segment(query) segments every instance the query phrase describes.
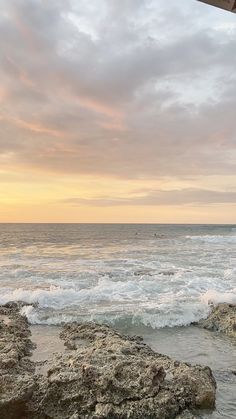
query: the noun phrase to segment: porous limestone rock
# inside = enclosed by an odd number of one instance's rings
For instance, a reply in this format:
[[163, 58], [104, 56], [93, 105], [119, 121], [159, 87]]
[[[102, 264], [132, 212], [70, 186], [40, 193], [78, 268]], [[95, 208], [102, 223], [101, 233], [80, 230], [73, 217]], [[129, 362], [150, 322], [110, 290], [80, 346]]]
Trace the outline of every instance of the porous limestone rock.
[[175, 361], [168, 357], [154, 352], [138, 338], [132, 338], [121, 335], [109, 327], [92, 323], [80, 324], [73, 323], [65, 326], [61, 334], [66, 346], [74, 349], [54, 360], [53, 366], [48, 370], [45, 395], [41, 407], [43, 413], [51, 418], [74, 418], [74, 414], [80, 418], [103, 419], [101, 418], [126, 419], [157, 418], [168, 419], [175, 418], [179, 413], [187, 408], [213, 408], [215, 403], [215, 381], [208, 367], [193, 366]]
[[208, 318], [200, 322], [200, 325], [209, 330], [218, 331], [226, 334], [229, 336], [236, 338], [236, 305], [222, 303], [215, 307], [214, 307], [211, 313]]
[[141, 337], [130, 337], [122, 335], [107, 326], [90, 323], [82, 324], [74, 323], [64, 326], [61, 336], [68, 350], [57, 355], [48, 363], [45, 374], [35, 373], [35, 364], [30, 361], [30, 352], [33, 348], [27, 319], [19, 314], [19, 305], [12, 303], [0, 308], [0, 419], [7, 419], [170, 419], [178, 417], [182, 419], [194, 418], [188, 410], [206, 408], [214, 408], [216, 383], [209, 367], [194, 366], [174, 360], [166, 356], [156, 353], [143, 343]]
[[28, 412], [28, 403], [35, 389], [34, 372], [34, 365], [29, 358], [33, 345], [29, 338], [30, 334], [28, 323], [26, 319], [19, 314], [18, 308], [17, 304], [13, 303], [0, 308], [0, 419], [26, 419]]

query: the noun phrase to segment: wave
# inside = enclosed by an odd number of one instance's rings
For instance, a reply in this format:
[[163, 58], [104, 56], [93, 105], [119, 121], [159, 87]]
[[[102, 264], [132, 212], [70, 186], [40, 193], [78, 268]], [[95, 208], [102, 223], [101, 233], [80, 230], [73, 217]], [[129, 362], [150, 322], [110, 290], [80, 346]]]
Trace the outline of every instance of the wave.
[[25, 289], [21, 288], [17, 289], [1, 288], [0, 297], [0, 305], [12, 301], [23, 301], [30, 305], [22, 307], [22, 314], [26, 315], [30, 323], [37, 324], [57, 325], [74, 321], [93, 321], [110, 324], [116, 326], [141, 326], [150, 327], [154, 329], [166, 327], [186, 326], [208, 316], [212, 305], [216, 305], [222, 302], [226, 302], [236, 304], [236, 288], [230, 290], [224, 289], [208, 289], [210, 283], [195, 280], [188, 284], [176, 283], [174, 289], [171, 280], [163, 276], [162, 282], [154, 280], [121, 281], [113, 282], [107, 279], [100, 279], [94, 287], [87, 289], [64, 288], [52, 286], [47, 288]]
[[57, 311], [51, 310], [47, 312], [39, 310], [33, 306], [27, 306], [22, 307], [21, 314], [26, 316], [31, 325], [53, 325], [57, 326], [75, 321], [79, 322], [94, 321], [98, 323], [103, 323], [108, 324], [114, 327], [124, 327], [128, 328], [133, 327], [145, 327], [155, 329], [160, 329], [166, 327], [178, 327], [187, 326], [194, 322], [198, 322], [201, 318], [206, 318], [210, 311], [210, 307], [198, 305], [195, 308], [191, 307], [185, 308], [181, 314], [179, 310], [173, 310], [167, 313], [165, 311], [153, 313], [146, 312], [133, 314], [129, 313], [118, 314], [112, 313], [102, 313], [104, 314], [93, 313], [93, 315], [80, 315], [78, 311], [70, 312], [72, 311]]
[[207, 291], [201, 298], [204, 303], [207, 304], [217, 305], [221, 303], [236, 304], [236, 288], [233, 289], [233, 290], [226, 292], [220, 292], [212, 289]]
[[199, 235], [197, 236], [185, 236], [185, 238], [192, 240], [204, 242], [208, 243], [223, 244], [236, 244], [236, 235]]
[[16, 289], [7, 289], [1, 288], [0, 304], [4, 304], [10, 301], [24, 301], [30, 304], [33, 303], [37, 303], [42, 307], [49, 307], [57, 309], [76, 304], [81, 304], [86, 303], [88, 307], [92, 303], [112, 302], [116, 302], [120, 301], [125, 302], [133, 301], [133, 300], [142, 302], [145, 298], [145, 292], [157, 291], [159, 285], [148, 281], [116, 281], [116, 282], [103, 278], [98, 280], [97, 284], [91, 288], [86, 288], [78, 289], [66, 287], [55, 286], [51, 286], [46, 289], [45, 288], [27, 289], [20, 288]]
[[[32, 305], [22, 307], [22, 314], [26, 315], [30, 323], [35, 324], [46, 324], [57, 325], [74, 321], [95, 321], [103, 323], [108, 323], [112, 325], [141, 326], [157, 328], [180, 326], [185, 326], [193, 322], [197, 322], [208, 314], [210, 307], [196, 296], [191, 295], [187, 296], [184, 290], [177, 292], [171, 291], [161, 292], [160, 288], [160, 284], [154, 281], [120, 282], [113, 282], [106, 280], [100, 280], [96, 287], [89, 289], [76, 290], [71, 288], [51, 287], [48, 289], [42, 289], [26, 290], [21, 288], [13, 290], [1, 290], [0, 304], [10, 301], [22, 301]], [[37, 303], [37, 307], [33, 306]]]

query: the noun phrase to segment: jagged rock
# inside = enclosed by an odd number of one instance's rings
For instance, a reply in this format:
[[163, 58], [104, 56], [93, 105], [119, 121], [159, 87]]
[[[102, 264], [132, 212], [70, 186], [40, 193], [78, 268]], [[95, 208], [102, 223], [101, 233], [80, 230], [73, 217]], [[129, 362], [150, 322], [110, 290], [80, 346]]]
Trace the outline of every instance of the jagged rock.
[[33, 346], [29, 338], [30, 334], [29, 326], [25, 317], [20, 316], [17, 305], [11, 304], [6, 307], [0, 308], [0, 316], [7, 316], [0, 323], [0, 419], [7, 419], [161, 419], [168, 419], [177, 418], [186, 419], [195, 418], [185, 410], [197, 408], [214, 408], [216, 384], [209, 367], [194, 366], [173, 360], [166, 356], [155, 353], [151, 348], [144, 344], [140, 337], [130, 337], [121, 335], [109, 327], [92, 323], [82, 324], [74, 323], [64, 326], [61, 336], [68, 348], [66, 352], [57, 355], [48, 363], [46, 375], [37, 375], [34, 369], [35, 365], [30, 360], [29, 355]]
[[[89, 418], [93, 419], [104, 418], [122, 419], [155, 418], [171, 419], [176, 417], [179, 412], [187, 408], [213, 408], [215, 401], [215, 381], [209, 368], [197, 366], [193, 367], [187, 364], [174, 361], [168, 357], [154, 352], [140, 340], [121, 335], [107, 326], [103, 326], [91, 323], [85, 324], [72, 324], [65, 326], [61, 336], [65, 341], [66, 346], [74, 349], [68, 353], [58, 357], [48, 372], [45, 394], [41, 408], [45, 415], [55, 418], [73, 418], [77, 414], [79, 418]], [[85, 345], [81, 345], [81, 341], [85, 341]]]
[[7, 419], [26, 418], [28, 410], [28, 403], [35, 389], [34, 376], [34, 365], [29, 358], [33, 345], [29, 338], [30, 334], [27, 320], [19, 314], [17, 303], [0, 308], [0, 419]]
[[206, 329], [216, 331], [222, 332], [228, 335], [236, 338], [236, 305], [223, 303], [213, 308], [213, 310], [207, 319], [204, 320], [198, 323]]

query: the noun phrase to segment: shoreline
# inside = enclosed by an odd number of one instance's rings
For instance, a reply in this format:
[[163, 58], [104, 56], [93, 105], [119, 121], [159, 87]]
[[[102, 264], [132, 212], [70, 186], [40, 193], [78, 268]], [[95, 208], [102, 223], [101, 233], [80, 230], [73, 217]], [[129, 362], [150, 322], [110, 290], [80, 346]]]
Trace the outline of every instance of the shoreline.
[[[214, 410], [216, 395], [216, 383], [210, 368], [206, 366], [192, 365], [158, 353], [145, 343], [142, 337], [122, 335], [108, 326], [94, 323], [79, 324], [75, 322], [62, 327], [38, 326], [30, 326], [25, 316], [20, 315], [20, 310], [26, 303], [9, 303], [0, 307], [1, 348], [0, 357], [1, 379], [0, 409], [1, 419], [26, 419], [63, 418], [74, 419], [131, 418], [135, 419], [148, 418], [164, 419], [185, 418], [196, 418], [192, 412], [202, 409]], [[236, 307], [228, 304], [221, 304], [213, 310], [207, 319], [199, 323], [200, 327], [220, 331], [235, 337], [235, 318]]]

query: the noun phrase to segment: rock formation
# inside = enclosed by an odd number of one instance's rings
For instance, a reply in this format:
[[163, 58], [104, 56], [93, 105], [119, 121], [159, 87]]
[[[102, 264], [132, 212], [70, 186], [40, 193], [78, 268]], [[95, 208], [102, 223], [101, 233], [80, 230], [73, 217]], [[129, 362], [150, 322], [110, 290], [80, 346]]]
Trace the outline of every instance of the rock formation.
[[65, 326], [61, 334], [67, 349], [63, 354], [56, 355], [48, 365], [47, 373], [41, 375], [35, 372], [35, 366], [29, 358], [33, 345], [29, 338], [30, 333], [27, 319], [19, 315], [17, 304], [9, 304], [0, 308], [0, 419], [129, 419], [151, 419], [194, 418], [188, 410], [207, 408], [214, 408], [216, 384], [209, 367], [194, 366], [174, 360], [166, 356], [156, 353], [143, 343], [140, 337], [130, 337], [121, 335], [109, 327], [92, 323], [81, 324], [73, 323]]
[[200, 322], [200, 325], [204, 327], [205, 329], [222, 332], [228, 335], [236, 338], [236, 305], [223, 303], [213, 308], [211, 313], [207, 319]]
[[13, 303], [0, 308], [0, 419], [21, 419], [25, 418], [28, 411], [28, 403], [35, 389], [34, 374], [34, 365], [30, 360], [29, 356], [33, 345], [29, 338], [30, 334], [27, 319], [19, 315], [18, 305]]

